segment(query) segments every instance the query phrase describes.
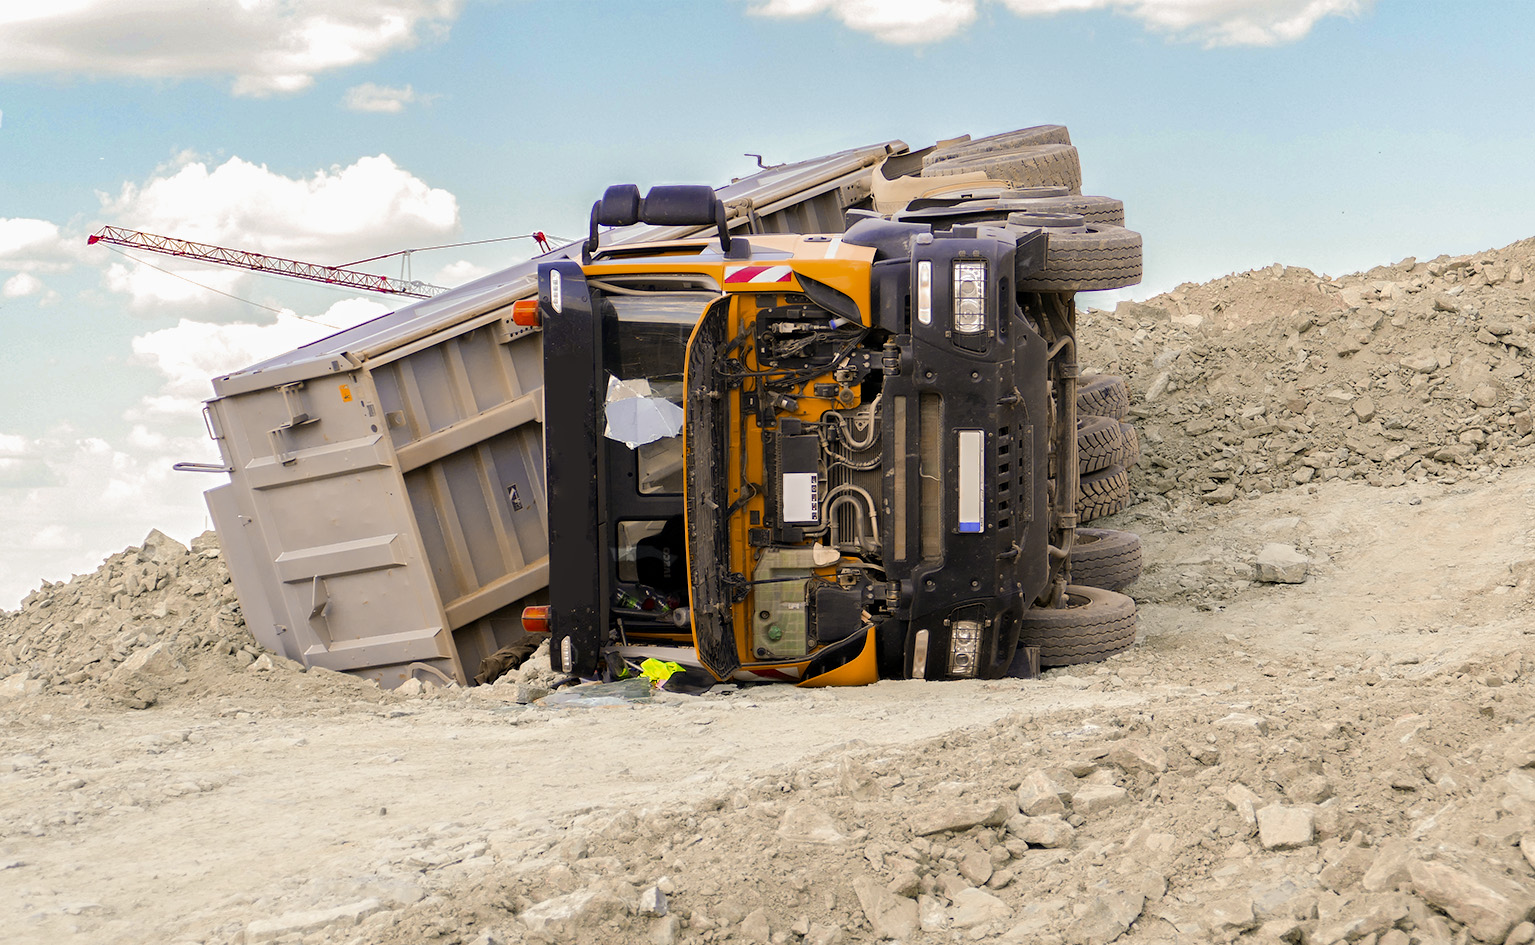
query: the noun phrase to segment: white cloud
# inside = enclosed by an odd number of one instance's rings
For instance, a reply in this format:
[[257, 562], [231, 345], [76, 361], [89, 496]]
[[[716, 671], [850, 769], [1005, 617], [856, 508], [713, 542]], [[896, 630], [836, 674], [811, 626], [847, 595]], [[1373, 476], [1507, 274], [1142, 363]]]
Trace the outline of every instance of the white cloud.
[[883, 41], [898, 44], [913, 44], [937, 41], [948, 38], [971, 24], [977, 17], [976, 0], [764, 0], [749, 12], [757, 15], [798, 18], [829, 13], [850, 28], [871, 34]]
[[96, 569], [101, 560], [158, 527], [183, 541], [203, 530], [206, 521], [198, 493], [215, 482], [171, 470], [172, 463], [183, 460], [217, 462], [217, 452], [197, 421], [184, 421], [174, 433], [157, 437], [147, 432], [136, 441], [117, 446], [61, 426], [38, 438], [0, 435], [0, 502], [7, 510], [0, 518], [0, 608], [10, 609], [42, 579], [57, 580]]
[[[338, 264], [428, 242], [437, 242], [458, 227], [458, 204], [452, 193], [431, 186], [396, 165], [386, 154], [361, 158], [350, 165], [321, 170], [306, 178], [291, 178], [235, 156], [214, 167], [186, 153], [143, 183], [125, 183], [116, 196], [101, 195], [102, 211], [122, 225], [136, 230], [308, 262]], [[108, 290], [127, 295], [134, 310], [229, 308], [207, 290], [245, 298], [253, 279], [245, 270], [187, 262], [145, 252], [138, 257], [146, 264], [114, 263], [104, 272]]]
[[122, 0], [52, 0], [48, 2], [0, 2], [0, 74], [70, 74], [165, 78], [233, 76], [233, 94], [257, 97], [299, 91], [312, 85], [317, 74], [373, 61], [426, 39], [443, 36], [463, 5], [460, 0]]
[[11, 299], [34, 297], [39, 308], [56, 304], [61, 298], [61, 294], [51, 288], [28, 272], [19, 272], [0, 283], [0, 297]]
[[248, 278], [247, 273], [241, 270], [205, 266], [195, 267], [144, 252], [145, 257], [156, 259], [153, 265], [137, 262], [113, 263], [105, 270], [104, 281], [110, 291], [129, 296], [130, 309], [139, 312], [160, 311], [168, 307], [205, 307], [211, 303], [218, 304], [209, 291], [233, 295]]
[[[328, 326], [335, 326], [328, 331], [351, 327], [393, 310], [397, 306], [387, 305], [373, 298], [355, 297], [336, 302], [314, 319]], [[280, 349], [270, 354], [280, 353]]]
[[128, 445], [138, 450], [163, 450], [169, 443], [169, 438], [164, 432], [152, 431], [143, 424], [135, 424], [128, 435], [127, 440]]
[[237, 370], [365, 321], [389, 310], [385, 305], [365, 298], [351, 298], [337, 302], [311, 321], [286, 311], [267, 324], [242, 323], [218, 324], [181, 319], [176, 326], [136, 336], [131, 341], [134, 362], [152, 367], [163, 377], [159, 392], [144, 398], [126, 415], [129, 420], [143, 423], [173, 416], [194, 417], [200, 411], [202, 402], [213, 394], [209, 378]]
[[441, 267], [437, 276], [431, 280], [434, 284], [449, 287], [453, 287], [461, 285], [497, 271], [495, 268], [476, 264], [466, 260], [459, 260]]
[[0, 287], [0, 294], [7, 298], [20, 298], [40, 293], [45, 289], [45, 285], [38, 279], [25, 271], [8, 278]]
[[39, 446], [37, 442], [21, 436], [12, 434], [0, 434], [0, 489], [27, 488], [56, 484], [58, 479], [39, 453]]
[[386, 154], [380, 154], [315, 172], [309, 178], [291, 178], [235, 156], [212, 169], [202, 160], [188, 160], [141, 184], [125, 183], [116, 197], [102, 196], [103, 211], [135, 230], [260, 252], [303, 261], [337, 264], [441, 237], [455, 230], [459, 221], [457, 199], [448, 191], [433, 187], [396, 165]]
[[[1355, 16], [1369, 7], [1374, 0], [988, 0], [1024, 17], [1107, 9], [1131, 17], [1174, 38], [1201, 42], [1208, 46], [1245, 45], [1267, 46], [1299, 40], [1326, 16]], [[975, 22], [981, 0], [762, 0], [748, 11], [756, 15], [799, 18], [828, 13], [849, 27], [894, 44], [917, 44], [944, 40]]]
[[29, 550], [62, 551], [71, 548], [72, 544], [68, 530], [63, 526], [55, 524], [43, 526], [35, 533]]
[[[58, 225], [46, 220], [27, 218], [0, 218], [0, 270], [26, 271], [64, 271], [79, 259], [80, 250], [74, 241], [66, 240]], [[83, 247], [83, 239], [77, 242]]]
[[402, 112], [406, 104], [425, 101], [427, 97], [416, 93], [411, 85], [400, 88], [382, 86], [369, 82], [348, 89], [344, 95], [343, 102], [348, 109], [361, 112], [392, 113]]

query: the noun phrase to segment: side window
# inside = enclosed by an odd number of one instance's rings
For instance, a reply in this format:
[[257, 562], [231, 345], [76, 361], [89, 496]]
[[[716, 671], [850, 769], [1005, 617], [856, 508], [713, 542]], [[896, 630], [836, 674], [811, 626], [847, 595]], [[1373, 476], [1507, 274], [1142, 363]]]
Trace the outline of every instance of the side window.
[[638, 477], [637, 490], [643, 494], [682, 494], [684, 486], [683, 445], [681, 436], [665, 438], [642, 445], [637, 449]]
[[684, 397], [683, 368], [688, 338], [707, 304], [719, 296], [712, 291], [650, 292], [615, 287], [610, 291], [594, 291], [602, 324], [602, 354], [608, 389], [601, 420], [605, 436], [630, 448], [633, 458], [615, 457], [615, 462], [635, 462], [637, 492], [646, 495], [682, 494], [684, 482], [683, 453], [680, 425]]
[[686, 587], [685, 556], [682, 516], [675, 516], [667, 519], [622, 521], [617, 524], [616, 577], [620, 583], [642, 586], [669, 593], [682, 590]]

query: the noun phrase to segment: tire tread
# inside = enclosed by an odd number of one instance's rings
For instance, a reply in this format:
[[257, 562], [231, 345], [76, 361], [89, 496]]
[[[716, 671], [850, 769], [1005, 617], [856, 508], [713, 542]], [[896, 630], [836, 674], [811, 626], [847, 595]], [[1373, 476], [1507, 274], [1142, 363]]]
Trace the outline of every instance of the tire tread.
[[1028, 206], [1014, 212], [1029, 213], [1069, 213], [1082, 215], [1088, 223], [1123, 227], [1125, 222], [1124, 203], [1116, 198], [1088, 195], [1067, 195], [1055, 197], [1033, 197], [1021, 198]]
[[1142, 239], [1140, 233], [1118, 226], [1090, 223], [1086, 232], [1050, 232], [1046, 248], [1046, 260], [1044, 269], [1018, 282], [1019, 291], [1052, 292], [1093, 291], [1126, 287], [1139, 283], [1142, 275]]
[[1037, 608], [1026, 611], [1023, 617], [1019, 645], [1039, 646], [1041, 665], [1050, 667], [1100, 661], [1129, 648], [1134, 643], [1136, 630], [1136, 608], [1133, 599], [1116, 591], [1070, 584], [1067, 589], [1068, 597], [1083, 600], [1081, 605], [1059, 609]]
[[1144, 568], [1141, 541], [1137, 534], [1118, 530], [1078, 527], [1074, 544], [1070, 557], [1072, 583], [1118, 591], [1138, 580]]
[[1077, 444], [1079, 474], [1085, 474], [1095, 472], [1120, 462], [1124, 453], [1123, 430], [1118, 420], [1090, 415], [1078, 420]]
[[1017, 186], [1058, 185], [1068, 187], [1072, 193], [1080, 193], [1081, 185], [1080, 158], [1074, 145], [1052, 144], [1007, 151], [1002, 151], [941, 162], [923, 168], [922, 177], [941, 177], [977, 171], [983, 172], [990, 178], [1004, 180]]
[[924, 167], [950, 161], [1044, 145], [1071, 145], [1070, 136], [1066, 127], [1059, 125], [1039, 125], [971, 140], [935, 150], [923, 158]]
[[1077, 410], [1079, 416], [1086, 414], [1122, 420], [1127, 416], [1130, 405], [1130, 396], [1128, 386], [1122, 377], [1111, 375], [1100, 375], [1078, 383], [1077, 388]]
[[1114, 465], [1080, 477], [1076, 502], [1076, 508], [1079, 522], [1084, 523], [1117, 513], [1129, 505], [1131, 496], [1128, 474], [1123, 466]]
[[1123, 445], [1123, 454], [1118, 463], [1128, 469], [1137, 465], [1141, 457], [1141, 452], [1138, 435], [1135, 427], [1132, 423], [1120, 421]]

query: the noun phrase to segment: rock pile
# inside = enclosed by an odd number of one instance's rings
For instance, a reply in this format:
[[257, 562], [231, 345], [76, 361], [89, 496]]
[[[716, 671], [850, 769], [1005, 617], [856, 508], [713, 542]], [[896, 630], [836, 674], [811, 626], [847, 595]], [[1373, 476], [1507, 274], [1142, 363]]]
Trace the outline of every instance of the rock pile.
[[552, 669], [548, 640], [541, 642], [533, 654], [520, 666], [509, 671], [494, 682], [490, 688], [495, 698], [519, 704], [530, 704], [548, 695], [557, 681], [566, 676]]
[[213, 531], [196, 538], [190, 549], [155, 529], [141, 544], [109, 557], [96, 572], [55, 583], [46, 582], [23, 600], [19, 611], [0, 614], [0, 701], [38, 693], [101, 692], [137, 709], [152, 704], [169, 689], [188, 678], [189, 663], [207, 655], [226, 656], [239, 669], [263, 655], [245, 626]]
[[452, 932], [468, 943], [623, 941], [669, 943], [747, 942], [764, 944], [989, 941], [1054, 945], [1239, 940], [1394, 945], [1532, 941], [1535, 933], [1535, 741], [1508, 728], [1529, 716], [1535, 701], [1519, 682], [1535, 671], [1535, 650], [1455, 666], [1395, 665], [1379, 660], [1323, 671], [1297, 662], [1247, 693], [1232, 693], [1215, 661], [1204, 678], [1184, 655], [1141, 652], [1082, 675], [1051, 674], [1042, 686], [1140, 693], [1146, 701], [1124, 708], [1024, 716], [908, 748], [847, 752], [755, 780], [699, 806], [594, 812], [542, 837], [489, 841], [496, 864], [471, 885], [368, 920], [320, 940], [398, 945]]
[[1080, 319], [1084, 367], [1127, 376], [1137, 400], [1134, 409], [1145, 457], [1132, 481], [1141, 499], [1154, 494], [1193, 495], [1212, 503], [1326, 479], [1361, 479], [1375, 485], [1483, 478], [1535, 456], [1535, 416], [1532, 412], [1532, 334], [1535, 330], [1535, 243], [1532, 238], [1495, 251], [1422, 262], [1412, 259], [1331, 280], [1304, 269], [1279, 265], [1179, 288], [1141, 303], [1121, 303], [1113, 313], [1087, 312]]

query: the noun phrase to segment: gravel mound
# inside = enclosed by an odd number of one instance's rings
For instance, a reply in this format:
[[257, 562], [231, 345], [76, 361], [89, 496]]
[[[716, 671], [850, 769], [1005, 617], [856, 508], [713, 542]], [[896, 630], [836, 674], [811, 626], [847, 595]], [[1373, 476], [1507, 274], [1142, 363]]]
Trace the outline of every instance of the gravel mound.
[[[1527, 686], [1535, 657], [1527, 648], [1463, 664], [1392, 660], [1383, 654], [1324, 670], [1300, 660], [1267, 662], [1240, 652], [1222, 659], [1269, 665], [1251, 691], [1234, 692], [1227, 663], [1179, 654], [1121, 656], [1090, 672], [1051, 672], [1041, 685], [1081, 692], [1138, 692], [1140, 705], [1013, 718], [911, 747], [847, 752], [749, 781], [701, 805], [589, 813], [545, 834], [492, 845], [511, 854], [480, 879], [323, 940], [398, 945], [452, 935], [473, 943], [625, 941], [804, 943], [942, 942], [1069, 943], [1220, 941], [1428, 943], [1526, 941], [1535, 897], [1529, 874], [1535, 858], [1535, 741], [1509, 729], [1535, 709]], [[1426, 698], [1441, 708], [1421, 714]]]
[[169, 687], [186, 683], [192, 663], [206, 656], [225, 656], [234, 670], [250, 664], [263, 655], [245, 625], [213, 531], [194, 538], [191, 549], [153, 529], [142, 544], [109, 557], [95, 573], [43, 585], [26, 597], [17, 612], [0, 612], [0, 700], [44, 691], [104, 693], [138, 709], [154, 703]]
[[1279, 265], [1179, 288], [1141, 303], [1122, 302], [1113, 313], [1093, 311], [1080, 318], [1084, 368], [1127, 377], [1136, 402], [1131, 412], [1141, 433], [1144, 458], [1131, 478], [1138, 497], [1200, 498], [1212, 504], [1329, 479], [1360, 479], [1377, 486], [1489, 479], [1502, 467], [1531, 460], [1535, 436], [1530, 370], [1535, 288], [1534, 238], [1498, 250], [1422, 262], [1412, 259], [1333, 279], [1299, 268]]

